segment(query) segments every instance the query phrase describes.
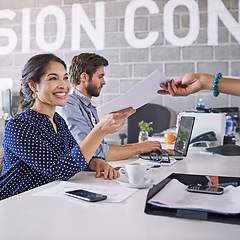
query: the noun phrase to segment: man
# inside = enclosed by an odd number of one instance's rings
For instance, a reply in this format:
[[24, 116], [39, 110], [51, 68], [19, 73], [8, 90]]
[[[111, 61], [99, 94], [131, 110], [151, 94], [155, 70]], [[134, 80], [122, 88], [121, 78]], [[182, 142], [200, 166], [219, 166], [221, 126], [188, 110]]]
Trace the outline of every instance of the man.
[[[71, 132], [77, 141], [77, 142], [81, 142], [90, 132], [99, 121], [99, 120], [96, 108], [92, 104], [91, 97], [98, 97], [102, 88], [106, 83], [104, 78], [105, 74], [104, 67], [108, 66], [108, 61], [101, 56], [91, 53], [82, 53], [82, 54], [75, 56], [72, 61], [69, 71], [70, 82], [74, 88], [71, 94], [69, 95], [66, 106], [58, 109], [58, 111], [66, 121]], [[149, 152], [155, 149], [161, 151], [161, 144], [157, 141], [153, 141], [123, 145], [109, 145], [103, 140], [93, 157], [94, 158], [100, 158], [109, 161], [126, 159], [141, 153]]]

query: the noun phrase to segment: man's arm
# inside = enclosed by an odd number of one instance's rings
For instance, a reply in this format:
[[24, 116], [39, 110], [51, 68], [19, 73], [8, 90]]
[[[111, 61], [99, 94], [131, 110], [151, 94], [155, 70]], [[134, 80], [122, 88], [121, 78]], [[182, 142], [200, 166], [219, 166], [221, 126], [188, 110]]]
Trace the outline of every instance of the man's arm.
[[161, 146], [160, 142], [156, 141], [149, 141], [141, 143], [136, 143], [124, 145], [110, 145], [106, 160], [109, 161], [123, 160], [134, 156], [139, 154], [144, 153], [150, 152], [154, 150], [158, 150], [161, 151]]

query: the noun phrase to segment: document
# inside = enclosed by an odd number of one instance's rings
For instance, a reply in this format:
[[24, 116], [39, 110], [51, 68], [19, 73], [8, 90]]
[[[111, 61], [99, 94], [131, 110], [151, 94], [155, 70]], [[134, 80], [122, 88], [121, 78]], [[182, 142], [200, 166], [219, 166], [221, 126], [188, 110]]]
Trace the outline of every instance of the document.
[[170, 166], [174, 165], [177, 161], [176, 159], [170, 158], [170, 162], [169, 163], [165, 162], [160, 163], [156, 161], [151, 160], [147, 160], [139, 158], [139, 159], [135, 161], [135, 163], [139, 163], [144, 164], [150, 167]]
[[235, 187], [231, 185], [224, 188], [224, 193], [221, 195], [208, 194], [198, 193], [192, 193], [187, 191], [187, 186], [175, 179], [172, 179], [168, 184], [148, 201], [150, 204], [161, 207], [169, 208], [184, 209], [204, 211], [219, 213], [224, 214], [236, 214], [240, 213], [240, 187]]
[[160, 83], [165, 83], [170, 80], [159, 71], [157, 70], [156, 70], [145, 79], [129, 90], [125, 93], [118, 97], [98, 107], [97, 109], [103, 112], [108, 113], [118, 111], [125, 108], [132, 107], [136, 109], [148, 103], [160, 95], [156, 92], [161, 89], [163, 88], [160, 87]]
[[33, 195], [34, 196], [45, 196], [50, 197], [67, 198], [71, 198], [64, 193], [67, 191], [81, 189], [101, 194], [106, 195], [107, 195], [107, 199], [102, 202], [116, 202], [114, 203], [120, 202], [126, 199], [136, 192], [138, 189], [123, 188], [119, 186], [120, 187], [109, 187], [94, 185], [89, 185], [78, 183], [77, 183], [62, 181], [57, 185], [51, 188], [44, 190]]

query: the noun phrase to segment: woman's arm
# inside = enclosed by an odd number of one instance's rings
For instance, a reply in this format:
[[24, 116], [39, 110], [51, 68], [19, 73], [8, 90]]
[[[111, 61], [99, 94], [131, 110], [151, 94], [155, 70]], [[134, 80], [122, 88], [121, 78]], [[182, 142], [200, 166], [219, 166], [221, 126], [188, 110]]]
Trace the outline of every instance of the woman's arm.
[[[58, 109], [58, 113], [63, 117], [71, 133], [77, 142], [78, 143], [82, 142], [87, 136], [91, 131], [93, 127], [91, 123], [89, 121], [89, 117], [87, 114], [87, 110], [84, 111], [84, 109], [79, 107], [79, 100], [76, 101], [72, 98], [69, 100], [73, 102], [65, 104], [64, 108], [60, 108]], [[107, 154], [109, 147], [107, 143], [103, 141], [102, 141], [93, 155], [102, 158], [106, 159]]]
[[[65, 146], [60, 147], [55, 141], [57, 140], [52, 137], [52, 133], [47, 131], [45, 132], [40, 129], [33, 124], [17, 119], [9, 121], [5, 129], [3, 142], [6, 161], [8, 161], [10, 165], [16, 164], [18, 161], [22, 161], [33, 169], [48, 177], [52, 180], [60, 179], [63, 180], [67, 180], [78, 172], [86, 168], [87, 164], [81, 152], [74, 139], [70, 142], [68, 138], [63, 139]], [[75, 147], [71, 147], [75, 145]]]
[[[187, 96], [191, 94], [195, 93], [201, 90], [207, 90], [212, 91], [213, 89], [213, 84], [215, 77], [214, 75], [206, 74], [194, 73], [190, 73], [192, 74], [187, 74], [179, 77], [166, 84], [167, 85], [163, 84], [159, 85], [165, 90], [161, 90], [157, 92], [164, 95], [166, 94], [170, 94], [173, 96]], [[237, 79], [221, 77], [218, 84], [217, 91], [220, 93], [228, 94], [238, 96], [240, 96], [240, 79]]]
[[131, 108], [129, 108], [113, 113], [111, 113], [105, 116], [92, 130], [88, 135], [79, 145], [79, 147], [87, 162], [89, 162], [93, 155], [105, 136], [108, 134], [114, 133], [118, 131], [124, 126], [127, 121], [127, 118], [135, 112], [135, 110]]
[[10, 120], [5, 128], [4, 137], [4, 148], [8, 156], [9, 163], [13, 164], [18, 161], [23, 161], [32, 168], [53, 180], [59, 179], [63, 180], [67, 180], [78, 172], [85, 169], [92, 157], [96, 149], [106, 134], [120, 130], [126, 122], [126, 118], [136, 111], [131, 108], [107, 115], [103, 120], [99, 122], [95, 128], [91, 132], [78, 146], [67, 128], [65, 134], [70, 135], [62, 139], [62, 147], [58, 144], [56, 139], [52, 137], [53, 132], [46, 131], [35, 126], [33, 122], [23, 121], [18, 119]]

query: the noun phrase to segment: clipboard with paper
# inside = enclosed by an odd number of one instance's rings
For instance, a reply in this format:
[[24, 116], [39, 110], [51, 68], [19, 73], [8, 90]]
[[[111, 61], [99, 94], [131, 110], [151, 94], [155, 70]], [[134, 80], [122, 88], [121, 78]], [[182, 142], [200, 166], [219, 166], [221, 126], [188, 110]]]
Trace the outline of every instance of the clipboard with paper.
[[[185, 185], [185, 191], [187, 192], [186, 188], [188, 185], [199, 184], [206, 185], [209, 181], [209, 176], [201, 175], [181, 174], [173, 173], [151, 188], [148, 193], [145, 208], [145, 213], [155, 215], [201, 220], [208, 221], [220, 222], [225, 223], [236, 224], [240, 225], [240, 207], [239, 200], [240, 182], [240, 178], [236, 177], [229, 177], [217, 176], [219, 186], [224, 186], [226, 190], [222, 196], [213, 196], [210, 194], [192, 193], [188, 193], [191, 197], [184, 193], [184, 199], [176, 199], [175, 203], [170, 201], [164, 202], [161, 197], [159, 193], [163, 193], [165, 199], [168, 197], [164, 188], [170, 183], [174, 182], [178, 182], [176, 186]], [[198, 203], [197, 207], [193, 204], [196, 199], [203, 202], [200, 204]], [[176, 189], [173, 189], [176, 198], [177, 194]], [[222, 206], [226, 205], [225, 208]], [[177, 205], [174, 204], [177, 202]], [[231, 192], [233, 189], [233, 193]], [[174, 199], [173, 197], [170, 199]]]

